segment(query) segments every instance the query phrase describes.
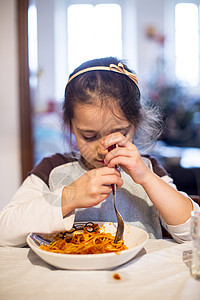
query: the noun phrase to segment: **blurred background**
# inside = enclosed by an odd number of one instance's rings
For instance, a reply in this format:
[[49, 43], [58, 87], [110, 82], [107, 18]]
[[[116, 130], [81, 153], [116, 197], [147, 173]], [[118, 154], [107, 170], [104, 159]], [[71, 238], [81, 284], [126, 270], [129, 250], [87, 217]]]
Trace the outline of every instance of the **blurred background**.
[[116, 56], [125, 59], [130, 67], [137, 73], [143, 97], [163, 109], [166, 126], [162, 136], [151, 152], [164, 166], [172, 176], [179, 189], [193, 195], [200, 195], [200, 13], [199, 0], [112, 0], [108, 1], [78, 0], [0, 0], [0, 77], [1, 81], [0, 92], [0, 138], [1, 142], [0, 153], [0, 172], [1, 192], [0, 209], [6, 205], [29, 171], [45, 156], [58, 152], [69, 151], [69, 135], [64, 132], [62, 126], [62, 104], [65, 86], [69, 75], [75, 67], [86, 60], [106, 56]]

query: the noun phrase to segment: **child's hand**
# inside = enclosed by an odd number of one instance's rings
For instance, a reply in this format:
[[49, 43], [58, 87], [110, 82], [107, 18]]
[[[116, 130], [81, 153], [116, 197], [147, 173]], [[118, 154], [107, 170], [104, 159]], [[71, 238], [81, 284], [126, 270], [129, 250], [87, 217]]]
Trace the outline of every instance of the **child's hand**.
[[67, 206], [71, 207], [70, 211], [77, 208], [85, 208], [94, 206], [98, 204], [107, 198], [112, 191], [111, 184], [116, 184], [119, 188], [123, 185], [123, 180], [121, 179], [120, 172], [114, 168], [104, 167], [102, 168], [94, 169], [89, 171], [83, 175], [78, 179], [70, 185], [65, 187], [63, 191], [62, 203], [62, 207]]
[[133, 144], [124, 136], [120, 133], [119, 132], [108, 135], [102, 142], [103, 147], [106, 149], [112, 145], [116, 144], [118, 146], [112, 150], [106, 155], [104, 160], [108, 167], [114, 167], [115, 165], [119, 165], [126, 173], [130, 175], [135, 182], [142, 185], [147, 179], [151, 171], [150, 170], [145, 164], [142, 159], [135, 145]]

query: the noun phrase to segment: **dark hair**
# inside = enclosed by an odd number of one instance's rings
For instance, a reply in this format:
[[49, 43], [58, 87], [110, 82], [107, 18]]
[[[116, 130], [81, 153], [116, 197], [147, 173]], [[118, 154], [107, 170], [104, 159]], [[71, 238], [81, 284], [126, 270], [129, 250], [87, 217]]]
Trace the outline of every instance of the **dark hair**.
[[[87, 104], [100, 103], [100, 105], [105, 105], [112, 109], [113, 101], [117, 104], [125, 118], [139, 130], [140, 125], [145, 121], [146, 117], [145, 110], [142, 106], [140, 100], [140, 91], [137, 85], [126, 75], [112, 71], [100, 70], [95, 70], [80, 74], [71, 80], [67, 85], [65, 91], [65, 98], [63, 106], [63, 114], [64, 124], [71, 126], [73, 117], [75, 104]], [[108, 67], [112, 64], [118, 65], [118, 63], [122, 63], [125, 69], [130, 72], [135, 73], [128, 68], [125, 62], [114, 57], [108, 57], [104, 58], [96, 59], [85, 62], [73, 71], [69, 78], [79, 71], [90, 67], [99, 66], [104, 66]]]

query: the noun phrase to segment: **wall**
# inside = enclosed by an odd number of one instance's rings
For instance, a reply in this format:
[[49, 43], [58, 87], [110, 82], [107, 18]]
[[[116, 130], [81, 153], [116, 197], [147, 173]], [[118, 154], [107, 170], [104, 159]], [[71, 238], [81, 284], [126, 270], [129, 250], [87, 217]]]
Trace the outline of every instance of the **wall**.
[[156, 64], [158, 58], [162, 53], [162, 46], [157, 42], [153, 39], [148, 38], [146, 34], [146, 29], [150, 26], [154, 29], [156, 34], [164, 34], [164, 27], [165, 13], [164, 15], [165, 0], [137, 0], [137, 8], [138, 30], [138, 67], [139, 65], [138, 71], [141, 80], [148, 80], [149, 74], [153, 74], [155, 72]]
[[18, 71], [17, 48], [17, 29], [16, 0], [0, 0], [0, 45], [1, 43], [0, 52], [0, 146], [0, 202], [0, 210], [7, 204], [18, 187], [20, 183], [21, 174], [20, 173], [20, 161], [19, 136], [18, 91]]

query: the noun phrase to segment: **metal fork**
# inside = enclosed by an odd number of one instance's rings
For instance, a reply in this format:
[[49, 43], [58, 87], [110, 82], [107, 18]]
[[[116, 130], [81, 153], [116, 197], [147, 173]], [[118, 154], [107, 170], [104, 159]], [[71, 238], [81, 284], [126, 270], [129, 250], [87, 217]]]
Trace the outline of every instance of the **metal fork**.
[[124, 222], [121, 216], [121, 215], [118, 210], [116, 204], [116, 184], [112, 184], [113, 199], [114, 207], [116, 213], [117, 219], [117, 229], [114, 241], [114, 243], [116, 243], [120, 240], [121, 240], [123, 235], [124, 229]]
[[[117, 219], [117, 229], [114, 241], [114, 243], [116, 243], [120, 240], [121, 240], [123, 235], [124, 229], [124, 222], [118, 210], [117, 211], [116, 200], [116, 184], [112, 184], [111, 187], [112, 185], [113, 198], [114, 208], [116, 213]], [[115, 147], [116, 149], [116, 144], [114, 144], [110, 146], [109, 145], [108, 150], [109, 152], [113, 150]], [[114, 167], [117, 168], [117, 166]]]

